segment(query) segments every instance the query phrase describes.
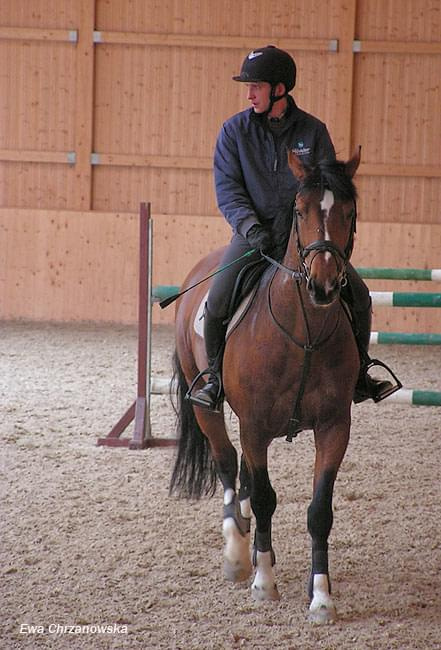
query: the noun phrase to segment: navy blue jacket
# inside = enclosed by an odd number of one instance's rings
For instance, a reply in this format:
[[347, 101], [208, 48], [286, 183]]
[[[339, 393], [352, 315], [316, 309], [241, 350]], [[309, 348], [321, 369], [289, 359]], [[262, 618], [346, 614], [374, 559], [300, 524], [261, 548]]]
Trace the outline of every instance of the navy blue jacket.
[[335, 150], [326, 127], [320, 120], [298, 108], [291, 96], [288, 96], [288, 110], [276, 137], [269, 127], [267, 117], [258, 115], [251, 108], [237, 114], [225, 122], [218, 137], [214, 157], [214, 171], [217, 200], [219, 208], [234, 231], [244, 236], [254, 223], [268, 224], [274, 234], [278, 232], [282, 235], [291, 228], [293, 206], [298, 184], [288, 166], [287, 149], [293, 150], [306, 165], [312, 165], [323, 159], [335, 159]]

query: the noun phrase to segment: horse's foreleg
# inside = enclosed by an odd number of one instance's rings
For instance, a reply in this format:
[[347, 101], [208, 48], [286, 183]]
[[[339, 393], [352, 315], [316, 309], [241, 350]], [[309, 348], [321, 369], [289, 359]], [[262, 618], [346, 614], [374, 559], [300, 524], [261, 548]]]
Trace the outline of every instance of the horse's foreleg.
[[308, 509], [308, 529], [312, 539], [312, 566], [309, 587], [309, 595], [311, 602], [309, 611], [311, 620], [315, 623], [327, 623], [336, 619], [336, 611], [330, 593], [330, 585], [328, 565], [328, 538], [333, 524], [332, 497], [335, 473], [331, 472], [324, 472], [316, 487], [312, 501]]
[[250, 498], [251, 490], [251, 479], [250, 474], [243, 455], [242, 455], [241, 459], [239, 479], [240, 483], [239, 497], [240, 505], [240, 509], [242, 516], [248, 519], [251, 519], [251, 502]]
[[332, 622], [337, 618], [336, 609], [331, 596], [331, 589], [328, 564], [328, 539], [333, 523], [332, 499], [335, 479], [346, 449], [349, 434], [333, 435], [327, 435], [323, 442], [316, 434], [316, 458], [314, 480], [314, 491], [312, 500], [308, 510], [307, 519], [308, 529], [312, 539], [312, 566], [309, 587], [310, 606], [309, 615], [311, 621], [318, 624], [324, 624]]
[[253, 598], [260, 601], [265, 600], [278, 600], [280, 596], [276, 586], [274, 573], [275, 555], [272, 547], [271, 530], [271, 520], [276, 508], [276, 494], [271, 485], [269, 478], [267, 466], [253, 470], [252, 477], [251, 506], [256, 519], [256, 527], [254, 545], [253, 563], [256, 569], [255, 577], [252, 586], [252, 594]]

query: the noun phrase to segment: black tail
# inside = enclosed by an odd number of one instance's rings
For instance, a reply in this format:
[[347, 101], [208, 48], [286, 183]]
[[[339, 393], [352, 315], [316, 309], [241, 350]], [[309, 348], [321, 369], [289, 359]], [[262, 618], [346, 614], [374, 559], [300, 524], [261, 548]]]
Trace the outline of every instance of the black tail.
[[173, 380], [176, 386], [176, 401], [173, 405], [178, 418], [178, 434], [179, 438], [177, 455], [170, 483], [170, 494], [175, 494], [189, 498], [198, 499], [204, 495], [212, 496], [216, 489], [216, 472], [208, 439], [203, 433], [198, 424], [191, 403], [185, 397], [188, 387], [176, 350], [173, 359]]

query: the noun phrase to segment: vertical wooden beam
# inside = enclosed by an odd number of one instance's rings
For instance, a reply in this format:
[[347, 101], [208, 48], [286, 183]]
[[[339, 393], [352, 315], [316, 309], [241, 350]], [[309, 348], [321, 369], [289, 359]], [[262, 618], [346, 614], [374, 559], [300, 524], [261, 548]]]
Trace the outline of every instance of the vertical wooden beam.
[[339, 157], [346, 159], [352, 153], [352, 149], [355, 145], [352, 141], [352, 118], [354, 83], [354, 62], [353, 43], [355, 36], [355, 30], [357, 10], [357, 0], [341, 0], [340, 11], [340, 26], [338, 60], [337, 89], [336, 95], [338, 120], [334, 131]]
[[91, 154], [93, 150], [93, 118], [94, 78], [94, 50], [93, 35], [95, 24], [95, 10], [96, 0], [79, 0], [79, 23], [78, 28], [79, 34], [77, 46], [76, 83], [75, 118], [75, 151], [76, 157], [75, 166], [77, 185], [75, 204], [75, 210], [87, 210], [92, 209], [92, 177]]
[[151, 232], [151, 217], [150, 204], [140, 203], [140, 244], [138, 310], [138, 379], [137, 383], [138, 391], [135, 409], [135, 421], [133, 437], [128, 447], [132, 449], [144, 449], [146, 437], [151, 438], [149, 382], [147, 376], [150, 371], [151, 312], [148, 307], [151, 303], [151, 283], [149, 279], [149, 256], [151, 252], [150, 242]]
[[[133, 450], [138, 450], [153, 447], [163, 447], [176, 446], [176, 438], [158, 438], [152, 436], [151, 431], [150, 407], [151, 403], [151, 333], [152, 328], [151, 309], [152, 279], [152, 235], [151, 208], [150, 204], [142, 202], [140, 206], [139, 268], [138, 297], [138, 367], [137, 398], [112, 429], [105, 438], [100, 438], [96, 441], [98, 446], [127, 447]], [[121, 435], [134, 419], [134, 431], [132, 439], [122, 438]]]

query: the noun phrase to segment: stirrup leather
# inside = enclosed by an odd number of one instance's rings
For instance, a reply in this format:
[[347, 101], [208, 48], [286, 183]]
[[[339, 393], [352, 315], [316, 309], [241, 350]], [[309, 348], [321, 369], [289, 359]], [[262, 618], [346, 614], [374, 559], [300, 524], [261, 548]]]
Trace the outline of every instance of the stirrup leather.
[[370, 359], [363, 368], [366, 375], [371, 368], [376, 366], [381, 367], [387, 371], [394, 380], [395, 384], [378, 395], [372, 398], [375, 403], [377, 403], [385, 399], [402, 388], [402, 384], [393, 371], [383, 362], [377, 359]]

